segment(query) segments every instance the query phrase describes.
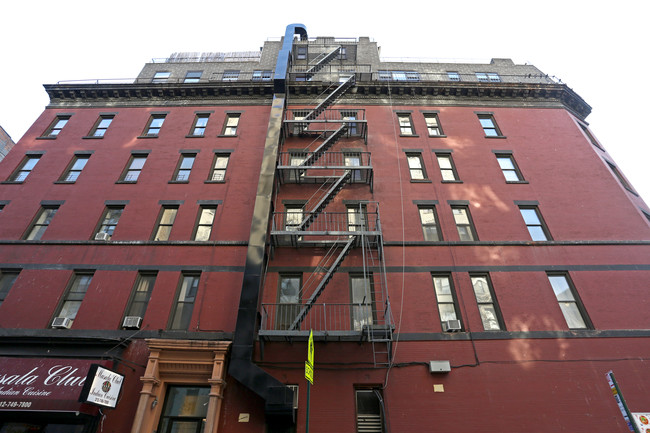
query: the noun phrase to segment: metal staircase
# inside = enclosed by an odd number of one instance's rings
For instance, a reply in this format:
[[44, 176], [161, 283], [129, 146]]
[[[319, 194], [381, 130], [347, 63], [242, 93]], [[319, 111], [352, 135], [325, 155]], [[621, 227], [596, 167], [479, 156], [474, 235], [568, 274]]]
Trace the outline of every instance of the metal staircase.
[[325, 152], [331, 148], [340, 138], [344, 136], [348, 128], [348, 124], [342, 124], [339, 129], [326, 138], [324, 142], [319, 145], [303, 162], [300, 166], [309, 166], [314, 164], [323, 154]]
[[328, 53], [324, 53], [317, 57], [314, 62], [306, 72], [306, 79], [308, 80], [315, 74], [319, 71], [326, 65], [339, 55], [342, 46], [338, 46], [332, 51]]
[[305, 116], [304, 120], [313, 120], [317, 118], [323, 111], [334, 103], [341, 96], [349, 89], [355, 84], [355, 75], [353, 74], [344, 81], [322, 101], [311, 111]]
[[344, 174], [337, 179], [331, 187], [324, 195], [314, 207], [312, 210], [308, 211], [306, 216], [298, 227], [296, 231], [305, 231], [324, 209], [336, 196], [350, 180], [351, 174], [351, 170], [346, 170]]

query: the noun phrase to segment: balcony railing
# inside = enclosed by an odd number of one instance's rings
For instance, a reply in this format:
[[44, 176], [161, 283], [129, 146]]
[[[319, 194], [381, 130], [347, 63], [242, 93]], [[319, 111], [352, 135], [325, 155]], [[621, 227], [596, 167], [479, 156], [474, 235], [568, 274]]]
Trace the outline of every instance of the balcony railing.
[[[372, 168], [370, 158], [370, 152], [323, 152], [319, 154], [312, 152], [295, 152], [281, 152], [279, 156], [278, 170], [280, 181], [284, 183], [320, 183], [329, 178], [339, 177], [347, 170], [351, 170], [350, 183], [372, 184]], [[307, 165], [302, 165], [305, 160]]]
[[262, 304], [260, 334], [264, 336], [281, 335], [299, 335], [312, 330], [316, 333], [344, 336], [354, 336], [359, 337], [365, 328], [378, 322], [378, 316], [383, 316], [383, 311], [374, 311], [371, 304], [353, 304], [331, 303], [314, 304], [305, 317], [298, 325], [296, 329], [289, 329], [305, 304], [293, 303]]

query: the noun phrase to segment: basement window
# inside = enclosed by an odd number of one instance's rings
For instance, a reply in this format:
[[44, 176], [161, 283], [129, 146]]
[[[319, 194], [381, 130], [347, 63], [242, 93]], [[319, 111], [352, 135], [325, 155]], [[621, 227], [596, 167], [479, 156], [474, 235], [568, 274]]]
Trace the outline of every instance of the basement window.
[[359, 389], [355, 390], [356, 408], [356, 429], [357, 433], [380, 433], [384, 432], [383, 417], [383, 401], [379, 388], [370, 388], [368, 389]]

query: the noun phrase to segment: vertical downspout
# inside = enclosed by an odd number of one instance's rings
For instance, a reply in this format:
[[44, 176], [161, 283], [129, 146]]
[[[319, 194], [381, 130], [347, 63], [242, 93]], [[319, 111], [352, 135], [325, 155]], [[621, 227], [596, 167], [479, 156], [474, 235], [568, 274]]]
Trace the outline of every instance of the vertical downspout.
[[301, 24], [291, 24], [287, 26], [282, 46], [277, 58], [274, 82], [274, 93], [257, 190], [246, 258], [243, 282], [229, 368], [229, 374], [242, 384], [265, 400], [265, 414], [269, 428], [275, 424], [283, 425], [296, 423], [293, 408], [293, 391], [281, 382], [253, 363], [253, 352], [254, 348], [258, 305], [264, 270], [264, 262], [269, 234], [272, 197], [277, 159], [286, 99], [286, 80], [294, 35], [298, 33], [303, 41], [307, 38], [306, 27]]

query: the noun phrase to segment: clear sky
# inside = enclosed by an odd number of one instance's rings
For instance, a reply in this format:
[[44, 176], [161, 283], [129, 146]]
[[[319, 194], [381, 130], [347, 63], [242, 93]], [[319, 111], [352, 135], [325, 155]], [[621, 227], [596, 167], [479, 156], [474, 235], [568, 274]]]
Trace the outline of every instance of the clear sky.
[[394, 2], [384, 1], [273, 2], [253, 0], [233, 2], [195, 0], [191, 2], [116, 0], [109, 2], [71, 0], [49, 1], [6, 1], [1, 8], [0, 45], [3, 58], [0, 67], [0, 124], [17, 142], [49, 102], [42, 84], [81, 79], [133, 78], [151, 58], [163, 58], [174, 52], [257, 51], [267, 38], [283, 36], [287, 23], [303, 23], [311, 36], [369, 37], [380, 44], [382, 57], [412, 57], [459, 61], [488, 61], [492, 58], [511, 58], [517, 63], [531, 63], [546, 73], [558, 77], [592, 106], [592, 113], [587, 119], [593, 132], [613, 157], [614, 161], [645, 200], [650, 204], [650, 140], [645, 132], [645, 102], [650, 100], [650, 87], [645, 83], [650, 67], [647, 52], [650, 35], [646, 3], [636, 0], [610, 2], [575, 0], [533, 2], [501, 0], [425, 1]]

